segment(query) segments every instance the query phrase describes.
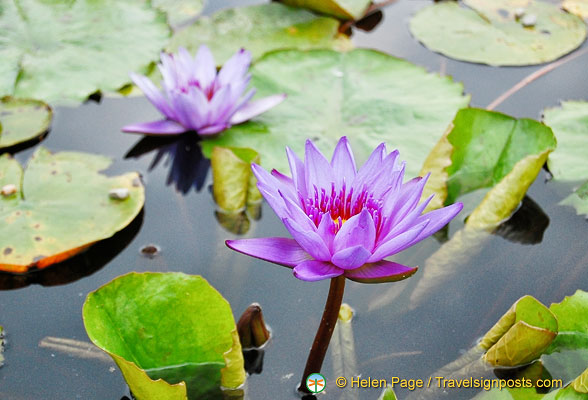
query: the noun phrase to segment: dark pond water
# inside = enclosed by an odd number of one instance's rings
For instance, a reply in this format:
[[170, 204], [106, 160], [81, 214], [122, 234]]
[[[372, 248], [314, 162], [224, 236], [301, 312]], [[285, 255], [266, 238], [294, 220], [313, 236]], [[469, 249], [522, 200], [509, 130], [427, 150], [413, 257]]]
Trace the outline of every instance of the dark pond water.
[[[89, 292], [128, 271], [179, 271], [202, 275], [228, 299], [237, 318], [250, 303], [259, 301], [275, 336], [266, 350], [262, 373], [248, 378], [246, 397], [250, 399], [295, 399], [294, 389], [302, 372], [328, 289], [328, 282], [306, 283], [293, 278], [289, 270], [233, 253], [224, 246], [224, 239], [236, 237], [219, 226], [210, 192], [210, 176], [205, 175], [207, 164], [193, 150], [180, 157], [185, 165], [191, 165], [200, 181], [168, 185], [171, 163], [165, 156], [150, 170], [156, 151], [134, 158], [124, 158], [141, 138], [119, 132], [122, 125], [157, 117], [157, 113], [144, 98], [118, 99], [107, 98], [98, 103], [90, 102], [77, 108], [57, 108], [51, 133], [41, 145], [53, 150], [74, 150], [106, 154], [115, 160], [108, 174], [136, 170], [142, 172], [146, 183], [146, 204], [141, 218], [113, 239], [100, 244], [68, 264], [42, 274], [16, 280], [2, 276], [0, 282], [6, 290], [0, 291], [0, 323], [7, 331], [6, 365], [0, 369], [0, 400], [77, 399], [120, 400], [129, 390], [113, 362], [80, 357], [39, 345], [44, 338], [51, 337], [88, 341], [81, 318], [82, 303]], [[417, 304], [410, 297], [425, 274], [423, 267], [415, 277], [397, 284], [365, 285], [348, 282], [344, 300], [358, 312], [353, 324], [358, 368], [363, 377], [388, 378], [393, 376], [424, 379], [467, 349], [520, 297], [529, 293], [544, 303], [558, 302], [578, 289], [588, 290], [588, 249], [586, 245], [588, 223], [571, 208], [557, 205], [573, 186], [546, 182], [547, 174], [542, 172], [527, 194], [535, 206], [519, 219], [518, 229], [537, 241], [547, 223], [540, 244], [521, 244], [493, 235], [478, 251], [447, 265], [460, 271], [436, 289], [426, 290]], [[538, 67], [496, 68], [453, 61], [425, 49], [408, 34], [408, 17], [429, 1], [400, 1], [385, 10], [383, 22], [371, 33], [354, 32], [356, 46], [375, 48], [409, 60], [432, 71], [442, 71], [464, 84], [474, 106], [483, 107]], [[514, 116], [538, 118], [543, 108], [557, 105], [560, 100], [586, 98], [588, 91], [588, 54], [555, 70], [508, 99], [498, 109]], [[264, 205], [261, 220], [252, 222], [247, 237], [287, 236], [287, 232], [269, 208]], [[441, 246], [433, 237], [397, 256], [398, 263], [421, 266]], [[158, 257], [148, 258], [140, 254], [141, 247], [154, 242], [163, 249]], [[246, 3], [235, 1], [210, 1], [207, 12], [229, 5]], [[327, 355], [323, 372], [329, 380], [334, 379], [331, 357]], [[358, 394], [361, 399], [377, 399], [380, 390], [367, 390]], [[451, 392], [446, 398], [472, 398], [475, 392]], [[321, 398], [338, 399], [344, 392], [334, 388]], [[461, 228], [464, 212], [451, 228], [450, 235]], [[20, 162], [26, 161], [34, 149], [18, 153]], [[397, 392], [403, 399], [408, 392]]]

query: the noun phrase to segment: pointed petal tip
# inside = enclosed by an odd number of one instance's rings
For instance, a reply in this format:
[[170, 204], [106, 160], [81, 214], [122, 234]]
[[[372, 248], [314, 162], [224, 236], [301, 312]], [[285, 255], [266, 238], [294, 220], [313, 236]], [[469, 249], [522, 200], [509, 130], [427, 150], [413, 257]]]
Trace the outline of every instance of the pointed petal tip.
[[367, 264], [359, 269], [345, 271], [345, 277], [356, 282], [372, 284], [376, 283], [395, 282], [406, 279], [413, 275], [418, 271], [418, 267], [410, 267], [400, 264], [384, 260], [379, 262], [371, 264]]

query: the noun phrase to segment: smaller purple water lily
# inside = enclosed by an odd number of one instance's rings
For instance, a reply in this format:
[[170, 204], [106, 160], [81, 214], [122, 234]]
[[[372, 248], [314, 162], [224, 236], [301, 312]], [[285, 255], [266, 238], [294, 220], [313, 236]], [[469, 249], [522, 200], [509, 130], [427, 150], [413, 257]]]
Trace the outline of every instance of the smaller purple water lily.
[[248, 72], [251, 61], [251, 54], [243, 48], [232, 56], [217, 73], [216, 66], [212, 53], [206, 45], [201, 45], [194, 59], [185, 48], [180, 48], [177, 54], [161, 53], [161, 62], [157, 65], [163, 77], [161, 92], [146, 75], [130, 74], [132, 80], [152, 103], [166, 118], [151, 122], [134, 124], [123, 127], [123, 132], [140, 133], [151, 135], [174, 135], [189, 131], [195, 131], [201, 136], [215, 135], [231, 126], [247, 121], [281, 103], [286, 98], [284, 94], [270, 96], [254, 101], [250, 101], [255, 93], [255, 88], [245, 92], [252, 76]]
[[385, 144], [379, 145], [358, 172], [348, 140], [344, 137], [339, 140], [330, 163], [309, 139], [306, 143], [304, 163], [288, 147], [287, 152], [292, 176], [291, 178], [275, 170], [269, 173], [256, 164], [251, 165], [258, 180], [258, 188], [266, 200], [283, 222], [294, 239], [274, 237], [237, 240], [229, 240], [225, 243], [234, 250], [258, 258], [292, 268], [295, 276], [301, 280], [314, 281], [342, 276], [356, 281], [370, 283], [402, 280], [417, 270], [385, 259], [430, 236], [444, 226], [461, 211], [463, 204], [457, 203], [422, 215], [432, 196], [420, 203], [421, 196], [428, 177], [418, 177], [403, 183], [405, 163], [398, 163], [398, 150], [386, 154]]

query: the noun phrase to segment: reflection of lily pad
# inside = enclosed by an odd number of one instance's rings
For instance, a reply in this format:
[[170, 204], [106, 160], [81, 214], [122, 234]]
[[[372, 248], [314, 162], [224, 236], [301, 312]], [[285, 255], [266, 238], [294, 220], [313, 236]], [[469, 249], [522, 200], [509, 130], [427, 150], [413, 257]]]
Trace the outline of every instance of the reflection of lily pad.
[[38, 137], [46, 132], [49, 128], [52, 117], [52, 111], [50, 107], [43, 102], [35, 100], [30, 100], [16, 99], [9, 97], [3, 97], [0, 101], [0, 150], [32, 139]]
[[252, 82], [260, 97], [283, 92], [289, 96], [282, 104], [251, 121], [231, 128], [218, 137], [202, 142], [204, 154], [210, 156], [213, 146], [236, 147], [248, 147], [256, 150], [260, 155], [263, 167], [288, 171], [288, 163], [283, 151], [287, 145], [299, 154], [303, 154], [305, 140], [310, 137], [325, 154], [331, 154], [341, 135], [348, 135], [359, 163], [363, 163], [376, 146], [383, 141], [400, 150], [401, 157], [407, 161], [407, 176], [415, 175], [434, 143], [443, 133], [458, 109], [468, 104], [469, 97], [462, 95], [463, 86], [447, 78], [432, 74], [406, 61], [372, 50], [357, 49], [346, 53], [326, 50], [298, 51], [282, 51], [268, 54], [252, 67]]
[[172, 37], [168, 50], [174, 52], [181, 46], [187, 48], [191, 53], [195, 53], [201, 44], [207, 44], [210, 48], [217, 63], [221, 64], [241, 48], [245, 48], [252, 53], [254, 60], [270, 50], [289, 48], [309, 49], [316, 48], [329, 48], [346, 49], [352, 46], [348, 38], [338, 33], [339, 22], [333, 18], [317, 16], [309, 11], [275, 3], [262, 5], [222, 10], [210, 17], [199, 18], [195, 23], [181, 30]]
[[[110, 160], [105, 157], [83, 153], [65, 152], [53, 154], [41, 147], [32, 157], [24, 172], [16, 160], [7, 155], [0, 157], [0, 187], [7, 185], [16, 185], [17, 193], [7, 196], [0, 196], [0, 219], [2, 226], [0, 233], [0, 269], [11, 272], [24, 272], [32, 266], [42, 268], [73, 256], [95, 242], [110, 237], [128, 225], [138, 214], [144, 203], [144, 189], [136, 172], [114, 177], [108, 177], [98, 172], [110, 166]], [[110, 199], [109, 192], [114, 189], [128, 189], [128, 198], [121, 200]]]
[[551, 129], [536, 121], [528, 119], [516, 119], [500, 113], [477, 109], [470, 108], [459, 111], [454, 120], [452, 129], [448, 134], [443, 136], [429, 156], [425, 164], [425, 170], [432, 172], [432, 177], [425, 190], [437, 194], [436, 205], [453, 203], [459, 196], [480, 188], [493, 187], [483, 201], [468, 219], [468, 225], [479, 227], [494, 227], [511, 214], [523, 198], [527, 189], [534, 180], [545, 162], [548, 155], [556, 146], [555, 138]]
[[[430, 49], [459, 60], [497, 65], [530, 65], [544, 63], [559, 58], [580, 46], [586, 37], [586, 28], [582, 20], [576, 16], [562, 11], [556, 6], [542, 1], [524, 0], [464, 0], [464, 4], [472, 8], [461, 7], [457, 2], [449, 1], [438, 2], [419, 11], [411, 20], [410, 29], [414, 36]], [[523, 7], [526, 14], [536, 16], [536, 24], [532, 27], [524, 27], [521, 20], [515, 18], [515, 9]]]
[[321, 13], [334, 16], [338, 18], [358, 20], [363, 16], [370, 4], [372, 0], [281, 0], [283, 3], [298, 7], [305, 7]]
[[220, 385], [229, 388], [236, 388], [243, 384], [245, 377], [241, 347], [230, 306], [226, 300], [200, 276], [192, 276], [179, 273], [131, 273], [118, 278], [94, 292], [89, 294], [83, 309], [84, 322], [88, 335], [93, 342], [111, 356], [120, 368], [135, 397], [140, 400], [151, 399], [168, 399], [203, 398], [213, 392], [220, 393]]
[[52, 101], [61, 100], [82, 100], [98, 90], [113, 91], [128, 82], [128, 71], [141, 71], [155, 58], [168, 39], [169, 31], [163, 14], [151, 9], [144, 0], [93, 0], [59, 1], [27, 0], [21, 1], [0, 0], [0, 59], [0, 93]]

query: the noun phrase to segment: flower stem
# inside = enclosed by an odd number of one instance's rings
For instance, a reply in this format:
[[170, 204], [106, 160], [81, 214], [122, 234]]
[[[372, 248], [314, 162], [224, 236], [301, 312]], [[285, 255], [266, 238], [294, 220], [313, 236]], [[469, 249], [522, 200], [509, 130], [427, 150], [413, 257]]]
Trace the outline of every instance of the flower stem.
[[310, 374], [320, 372], [337, 320], [343, 297], [345, 284], [345, 276], [340, 276], [331, 279], [330, 287], [321, 322], [315, 337], [298, 390], [305, 393], [309, 393], [306, 384], [306, 379]]

